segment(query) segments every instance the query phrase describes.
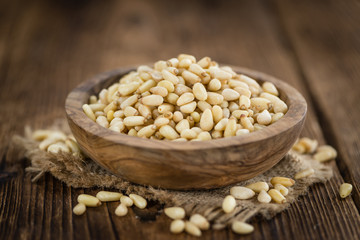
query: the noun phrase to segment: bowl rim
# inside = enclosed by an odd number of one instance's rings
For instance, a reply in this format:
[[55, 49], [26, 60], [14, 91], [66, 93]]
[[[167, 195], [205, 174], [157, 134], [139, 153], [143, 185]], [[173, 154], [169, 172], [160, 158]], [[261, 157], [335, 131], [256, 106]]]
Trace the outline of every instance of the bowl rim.
[[302, 122], [306, 115], [307, 109], [307, 104], [301, 93], [287, 83], [277, 78], [261, 72], [242, 67], [230, 66], [237, 73], [244, 74], [261, 82], [268, 81], [273, 83], [281, 93], [286, 97], [285, 101], [288, 106], [288, 110], [284, 116], [276, 122], [258, 131], [245, 135], [226, 138], [213, 139], [208, 141], [195, 141], [179, 142], [142, 138], [115, 132], [101, 126], [86, 116], [82, 109], [82, 105], [87, 103], [89, 96], [93, 94], [98, 94], [103, 87], [99, 88], [98, 91], [94, 90], [105, 82], [109, 84], [113, 83], [129, 72], [135, 70], [139, 65], [125, 67], [101, 73], [80, 84], [71, 91], [68, 95], [65, 102], [65, 110], [68, 120], [71, 121], [84, 131], [102, 138], [110, 142], [136, 148], [142, 148], [157, 150], [173, 150], [178, 151], [199, 150], [229, 147], [237, 147], [235, 146], [250, 144], [254, 142], [266, 140], [275, 137], [284, 131], [290, 130], [296, 125]]

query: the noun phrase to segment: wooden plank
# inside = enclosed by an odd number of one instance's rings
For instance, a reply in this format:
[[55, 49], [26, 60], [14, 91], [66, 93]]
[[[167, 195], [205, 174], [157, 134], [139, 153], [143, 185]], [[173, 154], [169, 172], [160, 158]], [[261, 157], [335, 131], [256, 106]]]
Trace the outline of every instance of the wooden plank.
[[345, 180], [353, 184], [354, 188], [352, 196], [360, 210], [360, 164], [358, 160], [360, 156], [360, 113], [359, 109], [360, 95], [360, 86], [359, 82], [360, 74], [360, 48], [359, 39], [360, 5], [355, 1], [330, 1], [326, 3], [309, 1], [294, 2], [288, 1], [276, 1], [283, 25], [289, 38], [291, 39], [292, 45], [306, 81], [306, 86], [315, 104], [318, 116], [322, 123], [322, 128], [327, 141], [338, 149], [339, 156], [336, 162]]
[[[307, 99], [311, 99], [303, 85], [299, 67], [276, 19], [274, 12], [261, 2], [255, 1], [244, 3], [236, 1], [185, 2], [176, 6], [169, 2], [158, 0], [151, 3], [140, 1], [117, 1], [104, 4], [95, 1], [79, 3], [76, 11], [72, 10], [73, 6], [62, 3], [51, 5], [42, 1], [29, 3], [26, 9], [19, 7], [26, 15], [15, 20], [13, 38], [3, 37], [14, 51], [1, 59], [1, 67], [5, 61], [7, 69], [1, 68], [1, 75], [6, 70], [5, 80], [0, 90], [0, 100], [5, 103], [5, 107], [0, 109], [0, 140], [8, 139], [15, 131], [20, 132], [26, 123], [31, 123], [36, 127], [43, 126], [56, 117], [63, 116], [63, 103], [68, 91], [85, 79], [99, 72], [120, 66], [152, 61], [173, 56], [181, 52], [193, 53], [198, 56], [209, 55], [218, 61], [257, 69], [284, 79], [299, 89]], [[31, 184], [28, 176], [20, 174], [13, 178], [20, 183], [13, 187], [12, 180], [0, 184], [2, 194], [6, 194], [6, 198], [0, 198], [1, 229], [0, 238], [58, 238], [63, 237], [87, 239], [99, 236], [103, 238], [166, 239], [173, 237], [168, 231], [170, 220], [163, 215], [158, 216], [156, 222], [139, 220], [136, 216], [132, 209], [127, 217], [121, 218], [114, 216], [114, 204], [105, 204], [98, 209], [89, 209], [86, 215], [80, 217], [71, 215], [71, 208], [76, 202], [76, 196], [84, 191], [77, 189], [69, 189], [49, 176], [43, 177], [38, 184]], [[328, 238], [335, 239], [359, 236], [359, 214], [351, 198], [341, 202], [337, 194], [337, 186], [342, 179], [334, 163], [335, 177], [325, 185], [317, 185], [312, 188], [310, 194], [304, 197], [287, 211], [280, 214], [270, 221], [262, 220], [254, 221], [256, 231], [244, 239], [323, 239]], [[323, 141], [321, 130], [311, 106], [304, 134], [315, 137]], [[206, 239], [238, 239], [229, 229], [222, 231], [208, 231], [203, 234]], [[9, 207], [10, 196], [17, 196], [20, 205], [15, 212]], [[188, 235], [182, 234], [178, 238], [189, 238]], [[63, 199], [63, 207], [58, 200]], [[97, 188], [89, 191], [95, 193]], [[14, 219], [8, 221], [9, 215]]]

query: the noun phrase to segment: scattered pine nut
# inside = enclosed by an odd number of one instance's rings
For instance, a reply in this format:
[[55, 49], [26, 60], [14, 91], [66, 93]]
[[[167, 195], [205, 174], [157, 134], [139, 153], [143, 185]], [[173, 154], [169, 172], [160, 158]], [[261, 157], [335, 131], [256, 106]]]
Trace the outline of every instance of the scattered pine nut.
[[238, 221], [234, 221], [232, 224], [231, 229], [232, 227], [232, 231], [238, 234], [248, 234], [254, 231], [254, 227], [251, 225], [244, 222]]
[[124, 195], [120, 197], [120, 202], [126, 206], [127, 207], [131, 207], [133, 205], [133, 201], [130, 197], [126, 196], [124, 196]]
[[245, 187], [237, 186], [235, 186], [230, 189], [230, 193], [234, 198], [244, 200], [252, 198], [255, 194], [255, 193], [252, 189]]
[[345, 198], [351, 194], [353, 187], [351, 184], [347, 183], [343, 183], [340, 187], [339, 192], [341, 198]]
[[250, 184], [245, 187], [248, 188], [254, 191], [254, 192], [259, 193], [263, 190], [267, 192], [269, 190], [269, 186], [268, 183], [264, 182], [257, 182]]
[[283, 196], [287, 196], [289, 191], [289, 189], [284, 186], [280, 184], [276, 184], [275, 183], [274, 188], [280, 192]]
[[104, 202], [115, 201], [119, 201], [122, 196], [122, 194], [117, 192], [103, 191], [99, 191], [96, 195], [96, 199], [97, 197], [100, 201]]
[[133, 202], [135, 206], [141, 209], [144, 209], [147, 205], [147, 200], [142, 197], [136, 194], [130, 194], [129, 196]]
[[186, 221], [185, 224], [185, 231], [191, 235], [198, 237], [200, 237], [202, 234], [200, 229], [193, 223], [189, 221]]
[[273, 186], [276, 184], [280, 184], [286, 187], [289, 187], [295, 184], [295, 181], [292, 179], [284, 177], [273, 177], [270, 181]]
[[128, 209], [126, 205], [122, 203], [120, 204], [119, 204], [115, 211], [115, 214], [118, 216], [123, 216], [127, 215], [128, 211]]
[[170, 232], [176, 234], [182, 233], [184, 231], [185, 227], [185, 222], [182, 220], [179, 219], [172, 221], [170, 227]]
[[199, 214], [195, 214], [190, 217], [189, 221], [195, 224], [199, 229], [204, 230], [208, 230], [210, 228], [210, 224], [206, 218]]
[[272, 199], [273, 200], [277, 203], [285, 203], [286, 201], [285, 197], [277, 190], [275, 189], [270, 189], [268, 192], [269, 196], [270, 195]]
[[90, 207], [97, 207], [101, 205], [101, 201], [97, 198], [93, 196], [86, 194], [80, 194], [77, 199], [77, 200], [79, 203], [83, 203], [85, 206]]
[[185, 210], [183, 208], [179, 207], [169, 207], [164, 209], [164, 213], [169, 217], [175, 220], [178, 219], [183, 219], [185, 216]]
[[235, 198], [231, 195], [229, 195], [225, 197], [222, 204], [222, 207], [225, 213], [229, 213], [231, 212], [235, 209], [236, 205], [236, 202]]
[[78, 203], [73, 209], [73, 213], [76, 215], [81, 215], [85, 213], [86, 209], [86, 208], [85, 204], [81, 203]]
[[328, 145], [323, 145], [318, 148], [314, 156], [312, 157], [316, 160], [320, 162], [324, 162], [328, 161], [337, 157], [337, 151], [332, 147]]
[[295, 174], [294, 178], [297, 179], [299, 179], [307, 177], [315, 173], [314, 169], [310, 168], [306, 169]]
[[257, 198], [259, 202], [264, 203], [270, 203], [272, 198], [271, 197], [265, 190], [261, 190]]

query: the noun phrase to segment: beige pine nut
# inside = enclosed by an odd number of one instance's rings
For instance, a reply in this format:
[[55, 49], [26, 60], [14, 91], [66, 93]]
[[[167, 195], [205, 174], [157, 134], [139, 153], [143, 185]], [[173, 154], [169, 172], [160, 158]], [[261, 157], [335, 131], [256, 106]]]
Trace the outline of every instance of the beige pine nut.
[[235, 88], [239, 87], [242, 88], [249, 90], [249, 86], [244, 82], [240, 81], [236, 79], [230, 79], [228, 82], [229, 87], [234, 89], [235, 91]]
[[163, 102], [163, 97], [162, 97], [159, 95], [148, 95], [150, 96], [143, 97], [141, 100], [142, 104], [150, 106], [158, 106], [162, 104]]
[[129, 97], [120, 104], [120, 107], [123, 111], [127, 106], [133, 106], [138, 100], [138, 98], [139, 96], [135, 94], [136, 95], [133, 95]]
[[176, 58], [172, 58], [170, 59], [166, 62], [167, 64], [167, 66], [171, 67], [175, 67], [176, 68], [178, 66], [179, 62], [180, 61]]
[[193, 86], [193, 93], [196, 98], [197, 99], [201, 101], [205, 101], [207, 99], [208, 95], [206, 89], [202, 83], [195, 83]]
[[166, 113], [167, 112], [171, 112], [171, 114], [174, 110], [174, 106], [172, 104], [164, 103], [162, 104], [158, 107], [158, 112], [162, 114]]
[[207, 219], [201, 215], [199, 214], [195, 214], [190, 217], [189, 221], [196, 225], [200, 230], [208, 230], [210, 227], [210, 225]]
[[107, 117], [106, 115], [108, 122], [109, 120], [109, 122], [113, 120], [114, 116], [114, 112], [115, 111], [111, 110], [107, 112]]
[[184, 231], [185, 227], [185, 222], [182, 220], [179, 219], [172, 221], [170, 227], [170, 232], [176, 234], [182, 233]]
[[150, 92], [154, 94], [159, 95], [162, 97], [166, 97], [168, 94], [168, 90], [166, 88], [159, 86], [155, 86], [157, 87], [152, 87], [150, 90]]
[[314, 174], [315, 173], [314, 169], [310, 168], [309, 168], [307, 169], [306, 169], [295, 174], [294, 178], [297, 179], [299, 179], [307, 177]]
[[56, 154], [60, 152], [69, 153], [70, 151], [69, 147], [64, 143], [62, 142], [59, 142], [52, 144], [47, 147], [47, 151], [51, 153]]
[[147, 200], [142, 197], [136, 194], [130, 194], [129, 196], [133, 202], [135, 206], [141, 209], [144, 209], [147, 205]]
[[161, 126], [159, 130], [160, 134], [166, 138], [166, 139], [171, 140], [178, 138], [179, 138], [179, 136], [177, 132], [172, 127], [168, 125], [163, 125], [165, 126]]
[[154, 70], [156, 71], [154, 71], [150, 73], [151, 77], [155, 82], [159, 82], [159, 81], [163, 80], [163, 76], [161, 72]]
[[183, 219], [185, 216], [185, 210], [183, 208], [179, 207], [169, 207], [164, 209], [164, 213], [170, 218], [175, 220], [178, 219]]
[[285, 114], [286, 113], [288, 108], [285, 102], [284, 102], [279, 98], [278, 97], [273, 95], [269, 93], [264, 92], [260, 94], [260, 97], [265, 98], [269, 100], [270, 100], [273, 105], [274, 112], [277, 113], [281, 112]]
[[73, 209], [73, 213], [76, 215], [81, 215], [85, 213], [86, 209], [86, 208], [85, 204], [81, 203], [78, 203]]
[[179, 54], [178, 57], [179, 61], [183, 60], [184, 59], [188, 59], [192, 62], [190, 63], [194, 63], [196, 62], [196, 58], [192, 55], [186, 54]]
[[96, 119], [96, 123], [97, 123], [101, 126], [105, 128], [108, 128], [109, 127], [109, 123], [106, 117], [104, 116], [98, 116]]
[[80, 149], [77, 143], [77, 142], [70, 138], [66, 139], [65, 143], [72, 153], [79, 153], [80, 151]]
[[284, 186], [280, 184], [276, 184], [275, 183], [274, 188], [280, 192], [283, 196], [287, 196], [289, 192], [289, 189]]
[[271, 101], [265, 98], [257, 97], [255, 97], [250, 99], [251, 101], [251, 107], [253, 107], [256, 111], [260, 112], [266, 110], [268, 110], [271, 105]]
[[271, 197], [274, 202], [279, 203], [285, 203], [286, 201], [285, 197], [277, 190], [275, 189], [270, 189], [268, 192], [268, 193]]
[[175, 123], [177, 123], [181, 121], [182, 119], [183, 121], [183, 114], [179, 111], [175, 111], [173, 115], [173, 119]]
[[190, 125], [188, 120], [186, 119], [184, 119], [179, 122], [178, 123], [175, 127], [176, 131], [180, 133], [186, 129], [190, 129]]
[[93, 112], [102, 111], [103, 111], [106, 106], [105, 104], [99, 103], [93, 103], [95, 104], [90, 104], [89, 106]]
[[252, 198], [255, 194], [255, 193], [252, 189], [245, 187], [237, 186], [230, 188], [230, 193], [234, 198], [244, 200]]
[[201, 77], [205, 77], [207, 74], [205, 70], [199, 65], [195, 63], [193, 63], [189, 66], [188, 70], [193, 73]]
[[250, 90], [246, 88], [240, 87], [235, 87], [234, 90], [236, 91], [241, 95], [243, 95], [249, 98], [250, 98], [252, 94]]
[[189, 221], [186, 221], [185, 224], [185, 231], [189, 234], [194, 236], [199, 237], [202, 235], [201, 230], [193, 223]]
[[271, 123], [272, 119], [272, 118], [269, 112], [267, 111], [269, 110], [264, 110], [256, 116], [258, 117], [256, 118], [258, 123], [262, 125], [269, 125]]
[[204, 141], [211, 140], [212, 138], [209, 132], [202, 132], [198, 134], [197, 139], [202, 140], [200, 141]]
[[199, 83], [201, 82], [201, 78], [197, 75], [187, 70], [184, 70], [181, 75], [184, 79], [186, 81], [191, 84]]
[[251, 132], [247, 129], [238, 129], [236, 132], [236, 136], [239, 136], [248, 134]]
[[51, 145], [57, 143], [61, 141], [61, 142], [65, 141], [67, 137], [66, 136], [65, 134], [61, 132], [56, 131], [51, 133], [50, 134], [50, 135], [39, 144], [39, 149], [44, 150], [45, 150]]
[[151, 88], [156, 86], [156, 82], [154, 80], [150, 79], [151, 80], [148, 80], [142, 84], [141, 84], [137, 90], [138, 93], [143, 93], [149, 91], [150, 91]]
[[232, 224], [231, 229], [232, 227], [232, 231], [238, 234], [248, 234], [254, 231], [254, 227], [251, 225], [244, 222], [238, 221], [234, 221]]
[[198, 134], [202, 133], [203, 131], [201, 128], [197, 127], [192, 127], [191, 129], [197, 133]]
[[146, 126], [142, 128], [137, 132], [137, 136], [140, 137], [144, 137], [148, 138], [154, 134], [156, 132], [157, 126], [153, 125], [150, 125]]
[[190, 113], [194, 112], [194, 109], [195, 111], [197, 105], [195, 101], [194, 101], [192, 102], [191, 102], [181, 106], [180, 109], [181, 112], [184, 113], [190, 114]]
[[117, 208], [115, 210], [115, 215], [120, 216], [120, 217], [123, 216], [127, 215], [128, 211], [128, 209], [126, 205], [122, 203], [120, 204], [119, 204]]
[[242, 126], [250, 131], [250, 132], [254, 131], [254, 127], [249, 117], [244, 116], [246, 115], [241, 115], [240, 117], [240, 121]]
[[137, 136], [137, 130], [136, 130], [133, 128], [129, 130], [128, 133], [129, 136]]
[[273, 115], [272, 116], [272, 122], [270, 123], [273, 123], [277, 121], [284, 116], [284, 113], [280, 112], [281, 113], [276, 113]]
[[340, 187], [339, 192], [341, 198], [345, 198], [351, 194], [353, 187], [351, 184], [347, 183], [343, 183]]
[[175, 76], [179, 74], [179, 70], [178, 69], [174, 67], [168, 66], [166, 69], [166, 70], [175, 75]]
[[171, 104], [176, 105], [177, 101], [179, 97], [177, 94], [173, 93], [169, 93], [167, 97], [165, 98], [166, 102], [167, 102]]
[[154, 121], [154, 125], [159, 128], [160, 127], [166, 125], [168, 125], [170, 121], [168, 118], [163, 117], [159, 117]]
[[135, 116], [139, 114], [139, 112], [133, 107], [129, 106], [124, 109], [124, 113], [125, 117]]
[[324, 150], [324, 151], [317, 152], [317, 153], [312, 157], [316, 160], [320, 162], [325, 162], [330, 160], [336, 158], [337, 154], [336, 152]]
[[270, 203], [272, 198], [271, 197], [265, 190], [261, 190], [257, 198], [258, 201], [262, 203]]
[[189, 59], [185, 59], [187, 58], [180, 60], [179, 61], [178, 67], [181, 68], [188, 68], [192, 63], [193, 62]]
[[333, 152], [333, 156], [334, 154], [336, 158], [337, 153], [336, 151], [332, 146], [328, 145], [321, 145], [323, 146], [319, 146], [316, 151], [316, 152], [329, 151]]
[[212, 106], [208, 103], [205, 101], [198, 101], [197, 105], [199, 109], [203, 112], [207, 109], [212, 109]]
[[225, 130], [226, 127], [228, 123], [229, 119], [228, 118], [224, 118], [222, 119], [215, 125], [214, 129], [217, 131], [221, 131]]
[[99, 97], [100, 103], [104, 104], [108, 104], [107, 98], [108, 90], [106, 89], [102, 89], [99, 94]]
[[200, 122], [201, 115], [197, 112], [192, 112], [190, 115], [194, 121], [195, 123]]
[[194, 99], [195, 98], [193, 93], [187, 92], [185, 93], [184, 93], [179, 97], [177, 101], [177, 105], [180, 106], [184, 105], [193, 101]]
[[162, 71], [164, 69], [168, 67], [167, 62], [165, 61], [160, 60], [160, 61], [155, 62], [154, 65], [154, 69], [158, 71]]
[[140, 65], [137, 69], [138, 72], [150, 72], [154, 70], [150, 67], [146, 65]]
[[32, 139], [36, 141], [41, 141], [49, 137], [53, 131], [49, 130], [37, 130], [32, 133]]
[[244, 95], [241, 95], [239, 101], [239, 105], [241, 110], [245, 110], [249, 108], [250, 108], [251, 104], [250, 98]]
[[232, 116], [233, 116], [238, 119], [240, 119], [241, 115], [245, 115], [247, 117], [249, 116], [249, 112], [244, 110], [236, 110], [232, 112]]
[[193, 139], [197, 138], [197, 134], [194, 130], [190, 129], [186, 129], [182, 131], [180, 135], [181, 135], [181, 138], [185, 138], [191, 140], [189, 139]]
[[208, 92], [208, 97], [206, 101], [207, 102], [212, 105], [219, 105], [223, 102], [224, 98], [221, 94], [216, 93], [212, 92]]
[[120, 84], [118, 90], [118, 91], [121, 95], [122, 96], [127, 96], [133, 93], [139, 88], [140, 84], [139, 82], [129, 82], [131, 83], [124, 84]]
[[130, 197], [126, 196], [122, 195], [124, 196], [121, 196], [120, 200], [121, 204], [125, 205], [127, 207], [131, 207], [133, 205], [133, 201]]
[[91, 95], [93, 96], [90, 96], [89, 100], [89, 104], [93, 104], [98, 102], [96, 101], [98, 101], [96, 96], [95, 95]]
[[306, 148], [305, 147], [302, 143], [296, 142], [292, 147], [293, 150], [301, 154], [305, 153], [306, 152]]
[[146, 119], [150, 119], [152, 115], [151, 109], [150, 107], [146, 105], [140, 104], [138, 107], [138, 111], [142, 117], [143, 116]]
[[305, 148], [306, 153], [311, 153], [315, 152], [315, 149], [316, 151], [318, 145], [318, 141], [316, 140], [311, 139], [306, 137], [302, 137], [304, 138], [299, 139], [298, 144], [302, 144]]
[[273, 177], [270, 181], [270, 183], [274, 186], [276, 184], [280, 184], [286, 187], [294, 186], [295, 182], [293, 179], [285, 177]]
[[213, 128], [214, 124], [212, 113], [210, 109], [205, 109], [205, 110], [202, 115], [200, 121], [200, 128], [205, 131], [209, 131]]
[[232, 78], [236, 76], [237, 75], [236, 72], [234, 72], [230, 66], [222, 66], [221, 69], [231, 74], [232, 76]]
[[222, 91], [222, 96], [223, 96], [225, 100], [230, 101], [238, 100], [240, 96], [240, 94], [236, 91], [232, 89], [228, 88], [227, 88]]
[[125, 126], [130, 127], [141, 125], [143, 125], [145, 122], [145, 118], [142, 116], [128, 116], [130, 117], [126, 117], [123, 122], [124, 122]]
[[96, 207], [101, 205], [101, 201], [97, 198], [93, 196], [86, 194], [80, 194], [77, 199], [77, 200], [79, 203], [83, 203], [85, 206], [90, 207]]
[[262, 190], [266, 191], [266, 193], [269, 189], [269, 185], [265, 182], [257, 182], [250, 184], [245, 187], [248, 188], [252, 190], [257, 193], [258, 193]]
[[216, 79], [212, 79], [209, 83], [207, 87], [209, 91], [213, 91], [213, 92], [217, 91], [221, 89], [221, 84], [220, 80]]
[[253, 79], [248, 76], [242, 74], [239, 76], [239, 80], [245, 82], [248, 86], [252, 86], [258, 89], [260, 88], [260, 86], [257, 82], [257, 81]]
[[238, 110], [239, 110], [239, 105], [234, 102], [230, 102], [230, 103], [228, 107], [231, 113], [232, 112]]
[[225, 80], [231, 79], [232, 78], [232, 74], [221, 69], [217, 67], [210, 67], [209, 70], [212, 77], [213, 78], [219, 79], [220, 81]]
[[217, 139], [223, 137], [223, 135], [222, 131], [219, 131], [213, 130], [211, 134], [211, 135], [213, 139]]
[[165, 88], [168, 92], [169, 93], [170, 93], [174, 92], [175, 88], [174, 84], [171, 82], [167, 80], [162, 80], [164, 81], [160, 81], [157, 85], [157, 86]]
[[274, 95], [277, 96], [279, 95], [278, 91], [274, 84], [270, 82], [264, 82], [262, 85], [263, 91]]
[[235, 136], [236, 134], [237, 125], [236, 127], [236, 121], [233, 117], [232, 119], [229, 119], [227, 124], [225, 128], [224, 135], [224, 137], [228, 137]]
[[119, 201], [122, 195], [121, 193], [115, 192], [103, 191], [99, 191], [96, 195], [96, 199], [97, 197], [100, 201], [104, 202], [115, 201]]
[[94, 113], [88, 104], [84, 104], [82, 107], [82, 108], [84, 112], [91, 120], [96, 121], [96, 118]]
[[106, 115], [109, 111], [113, 110], [112, 111], [118, 110], [117, 109], [118, 103], [115, 101], [113, 101], [107, 105], [104, 109], [105, 110], [103, 110]]
[[235, 198], [231, 195], [227, 195], [224, 199], [222, 203], [222, 208], [225, 213], [229, 213], [233, 211], [234, 210], [236, 206], [236, 202]]
[[209, 67], [211, 62], [211, 58], [209, 57], [205, 57], [201, 59], [196, 63], [203, 68], [207, 68]]

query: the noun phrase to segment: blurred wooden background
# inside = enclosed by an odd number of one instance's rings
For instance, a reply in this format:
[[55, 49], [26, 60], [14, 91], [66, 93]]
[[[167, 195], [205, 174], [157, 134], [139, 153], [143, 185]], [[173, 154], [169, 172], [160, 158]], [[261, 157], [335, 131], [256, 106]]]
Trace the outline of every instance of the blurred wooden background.
[[[0, 0], [0, 230], [0, 239], [87, 239], [91, 238], [122, 239], [189, 239], [189, 235], [172, 236], [168, 231], [170, 220], [163, 215], [136, 211], [123, 218], [119, 218], [114, 215], [115, 204], [109, 204], [89, 211], [82, 217], [72, 216], [72, 207], [76, 202], [77, 195], [83, 192], [94, 193], [99, 189], [88, 190], [72, 189], [46, 174], [37, 184], [30, 184], [31, 177], [23, 172], [24, 164], [13, 164], [14, 157], [8, 147], [11, 135], [21, 133], [26, 124], [39, 128], [64, 115], [63, 105], [68, 92], [81, 82], [100, 72], [123, 66], [170, 58], [184, 52], [200, 57], [208, 55], [219, 62], [248, 67], [271, 74], [290, 83], [302, 92], [308, 102], [310, 109], [303, 135], [318, 139], [322, 143], [326, 142], [338, 148], [339, 156], [335, 162], [330, 163], [334, 169], [334, 178], [326, 184], [313, 186], [307, 196], [303, 197], [289, 209], [269, 221], [259, 218], [254, 220], [255, 232], [243, 239], [360, 239], [360, 93], [360, 3], [354, 0], [302, 1], [278, 0], [230, 1], [210, 0], [206, 1], [124, 0], [119, 1], [111, 0], [99, 1], [91, 0], [63, 1], [39, 0]], [[229, 230], [204, 232], [204, 239], [239, 239]], [[354, 186], [353, 194], [349, 198], [342, 200], [338, 197], [338, 186], [344, 182], [351, 182]]]

